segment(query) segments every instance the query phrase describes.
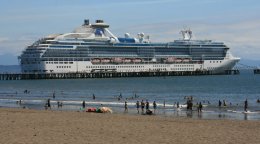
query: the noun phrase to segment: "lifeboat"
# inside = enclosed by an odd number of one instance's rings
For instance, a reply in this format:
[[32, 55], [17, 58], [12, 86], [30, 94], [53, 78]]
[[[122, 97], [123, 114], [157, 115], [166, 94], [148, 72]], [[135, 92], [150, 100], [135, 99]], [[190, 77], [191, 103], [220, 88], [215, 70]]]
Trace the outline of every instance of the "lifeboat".
[[111, 62], [111, 60], [107, 58], [105, 58], [100, 61], [103, 63], [107, 63]]
[[96, 58], [94, 59], [92, 59], [91, 62], [94, 63], [100, 63], [102, 61], [100, 59]]
[[123, 61], [123, 59], [121, 58], [114, 58], [113, 61], [115, 63], [122, 63]]
[[127, 58], [125, 59], [124, 60], [125, 63], [130, 63], [132, 60], [128, 58]]
[[182, 62], [187, 63], [191, 61], [191, 59], [189, 58], [184, 58]]
[[183, 61], [182, 58], [177, 58], [176, 57], [175, 62], [179, 63]]
[[175, 61], [175, 58], [173, 57], [168, 57], [166, 60], [166, 62], [170, 62], [170, 63]]
[[133, 61], [131, 62], [138, 63], [142, 62], [142, 59], [138, 58], [136, 58], [131, 60]]

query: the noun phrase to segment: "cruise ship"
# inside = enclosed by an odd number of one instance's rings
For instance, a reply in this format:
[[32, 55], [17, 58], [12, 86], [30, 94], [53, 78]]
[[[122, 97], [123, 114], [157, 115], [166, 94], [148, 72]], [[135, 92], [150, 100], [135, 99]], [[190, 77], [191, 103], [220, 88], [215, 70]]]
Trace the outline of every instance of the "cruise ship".
[[102, 20], [97, 20], [93, 23], [86, 19], [83, 24], [70, 33], [60, 34], [53, 34], [40, 39], [27, 47], [25, 49], [19, 57], [22, 73], [86, 73], [109, 72], [156, 72], [165, 71], [169, 72], [188, 71], [210, 71], [214, 74], [222, 74], [227, 70], [231, 70], [240, 59], [231, 55], [229, 48], [222, 42], [215, 42], [211, 40], [192, 40], [192, 31], [187, 29], [180, 32], [183, 38], [165, 43], [151, 42], [149, 35], [145, 35], [144, 33], [139, 33], [133, 38], [129, 33], [125, 33], [124, 37], [118, 37], [109, 31], [109, 25]]

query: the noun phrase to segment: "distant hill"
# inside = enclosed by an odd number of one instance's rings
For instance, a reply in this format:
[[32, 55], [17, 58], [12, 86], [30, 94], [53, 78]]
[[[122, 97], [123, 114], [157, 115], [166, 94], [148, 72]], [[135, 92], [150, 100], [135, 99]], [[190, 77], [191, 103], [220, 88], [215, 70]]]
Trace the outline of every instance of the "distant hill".
[[5, 72], [12, 73], [18, 73], [22, 70], [21, 69], [19, 65], [0, 65], [0, 73], [7, 73]]

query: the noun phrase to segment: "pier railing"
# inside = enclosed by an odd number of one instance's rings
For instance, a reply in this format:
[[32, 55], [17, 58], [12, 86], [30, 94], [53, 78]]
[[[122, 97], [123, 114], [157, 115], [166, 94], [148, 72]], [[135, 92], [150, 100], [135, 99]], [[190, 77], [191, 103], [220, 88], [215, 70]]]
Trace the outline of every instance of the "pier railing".
[[[78, 79], [97, 78], [107, 78], [126, 77], [152, 77], [171, 76], [187, 76], [206, 75], [216, 75], [211, 71], [176, 71], [172, 72], [164, 71], [160, 71], [156, 72], [105, 72], [81, 73], [32, 73], [6, 73], [0, 74], [0, 80], [24, 80], [43, 79]], [[225, 74], [230, 75], [235, 74], [239, 74], [239, 70], [229, 70], [224, 73]]]

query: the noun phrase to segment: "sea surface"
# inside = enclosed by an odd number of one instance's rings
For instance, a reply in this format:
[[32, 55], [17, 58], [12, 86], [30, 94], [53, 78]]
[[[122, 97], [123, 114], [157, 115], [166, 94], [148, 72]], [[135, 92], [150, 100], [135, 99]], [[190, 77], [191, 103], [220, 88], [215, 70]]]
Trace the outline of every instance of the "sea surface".
[[[51, 80], [24, 80], [0, 81], [0, 107], [12, 107], [36, 109], [44, 109], [47, 99], [51, 99], [51, 109], [56, 110], [83, 111], [82, 106], [82, 101], [86, 101], [86, 107], [98, 107], [103, 106], [110, 107], [114, 113], [121, 113], [138, 115], [135, 106], [136, 101], [149, 101], [151, 110], [153, 111], [152, 103], [156, 100], [157, 106], [155, 114], [160, 116], [175, 117], [184, 117], [208, 119], [226, 119], [249, 120], [260, 120], [260, 103], [257, 103], [257, 99], [260, 99], [260, 75], [255, 75], [251, 72], [245, 71], [238, 75], [219, 75], [197, 76], [183, 76], [161, 77], [116, 78], [94, 79], [73, 79]], [[201, 115], [194, 106], [192, 111], [186, 110], [186, 96], [192, 96], [194, 105], [200, 102], [204, 105]], [[244, 112], [244, 101], [248, 99], [248, 111]], [[227, 106], [218, 107], [219, 100], [223, 103], [224, 100]], [[127, 100], [128, 108], [128, 112], [124, 112], [124, 104]], [[64, 103], [62, 107], [58, 108], [57, 101]], [[177, 109], [175, 104], [179, 102], [181, 108]], [[119, 95], [123, 98], [118, 99]], [[95, 99], [92, 98], [95, 94]]]

